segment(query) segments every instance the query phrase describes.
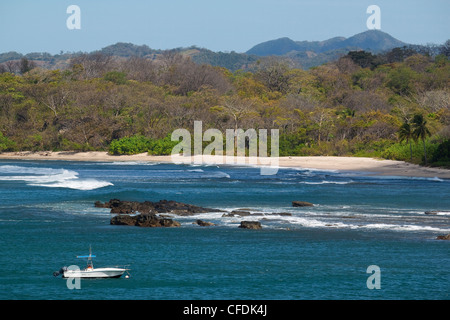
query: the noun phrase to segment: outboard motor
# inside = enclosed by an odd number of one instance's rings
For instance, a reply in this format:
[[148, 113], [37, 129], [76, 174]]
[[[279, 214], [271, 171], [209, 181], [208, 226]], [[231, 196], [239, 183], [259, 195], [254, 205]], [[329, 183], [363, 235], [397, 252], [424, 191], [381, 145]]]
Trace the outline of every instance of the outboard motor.
[[63, 267], [58, 271], [53, 272], [53, 276], [56, 277], [63, 274], [65, 270], [66, 271], [69, 269], [65, 266]]

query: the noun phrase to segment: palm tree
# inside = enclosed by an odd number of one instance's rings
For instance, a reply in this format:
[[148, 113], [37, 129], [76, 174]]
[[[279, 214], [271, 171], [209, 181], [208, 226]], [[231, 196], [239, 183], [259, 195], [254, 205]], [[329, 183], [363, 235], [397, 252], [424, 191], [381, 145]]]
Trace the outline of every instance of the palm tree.
[[425, 164], [426, 166], [427, 162], [427, 157], [425, 141], [426, 137], [431, 135], [429, 130], [427, 127], [427, 122], [422, 114], [418, 114], [414, 116], [413, 121], [413, 131], [412, 133], [415, 140], [421, 139], [423, 143], [424, 148]]
[[405, 141], [405, 139], [408, 144], [409, 142], [410, 150], [410, 156], [411, 162], [413, 161], [412, 148], [412, 140], [414, 139], [413, 132], [411, 126], [408, 122], [405, 122], [399, 129], [398, 133], [400, 141], [401, 142]]

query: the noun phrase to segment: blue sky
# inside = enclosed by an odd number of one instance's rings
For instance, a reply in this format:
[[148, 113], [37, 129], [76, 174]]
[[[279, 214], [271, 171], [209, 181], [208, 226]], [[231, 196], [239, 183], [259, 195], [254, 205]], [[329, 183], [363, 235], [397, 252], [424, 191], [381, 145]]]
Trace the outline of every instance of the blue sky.
[[[154, 49], [167, 49], [195, 45], [217, 51], [231, 51], [244, 52], [260, 42], [285, 37], [298, 41], [307, 40], [324, 40], [337, 36], [348, 37], [367, 30], [366, 23], [369, 16], [366, 12], [368, 5], [378, 5], [381, 10], [381, 30], [404, 42], [417, 44], [436, 43], [441, 44], [450, 38], [449, 0], [314, 0], [166, 0], [162, 1], [144, 0], [39, 0], [18, 0], [10, 1], [0, 0], [0, 52], [15, 51], [22, 53], [37, 52], [49, 52], [53, 54], [63, 51], [93, 51], [118, 42], [129, 42], [139, 45], [145, 44]], [[69, 16], [66, 12], [68, 5], [78, 5], [81, 10], [81, 30], [69, 30], [66, 25], [66, 21]]]

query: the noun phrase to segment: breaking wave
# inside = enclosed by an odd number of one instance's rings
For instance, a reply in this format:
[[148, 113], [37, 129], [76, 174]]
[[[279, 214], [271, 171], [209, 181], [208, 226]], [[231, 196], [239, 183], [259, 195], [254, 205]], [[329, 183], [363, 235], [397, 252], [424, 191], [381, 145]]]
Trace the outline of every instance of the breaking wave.
[[24, 167], [18, 166], [4, 165], [0, 167], [0, 181], [23, 181], [32, 186], [60, 188], [66, 188], [86, 191], [114, 185], [112, 183], [105, 181], [98, 180], [90, 178], [85, 178], [83, 179], [78, 177], [78, 172], [70, 170], [64, 169], [43, 168], [37, 167]]
[[[437, 223], [436, 219], [423, 219], [423, 214], [418, 211], [413, 213], [407, 210], [403, 214], [397, 215], [387, 212], [381, 211], [377, 213], [356, 213], [352, 210], [336, 212], [324, 211], [314, 211], [316, 210], [298, 212], [290, 208], [276, 212], [276, 208], [244, 209], [226, 207], [228, 208], [220, 208], [225, 212], [215, 212], [201, 213], [189, 216], [181, 216], [173, 215], [174, 219], [187, 222], [193, 220], [199, 219], [214, 223], [218, 226], [229, 227], [237, 227], [241, 221], [259, 221], [262, 225], [264, 229], [299, 229], [303, 228], [324, 229], [361, 230], [404, 232], [432, 232], [449, 233], [450, 229], [446, 223], [442, 220]], [[242, 216], [229, 214], [235, 210], [248, 211], [248, 214]]]
[[342, 185], [349, 184], [354, 182], [353, 180], [349, 181], [334, 181], [322, 180], [324, 181], [319, 181], [315, 182], [305, 181], [299, 183], [314, 185], [327, 184], [338, 184]]
[[96, 164], [103, 165], [113, 165], [122, 166], [120, 165], [127, 166], [133, 165], [150, 166], [158, 165], [161, 163], [157, 162], [141, 161], [116, 161], [112, 162], [100, 162]]

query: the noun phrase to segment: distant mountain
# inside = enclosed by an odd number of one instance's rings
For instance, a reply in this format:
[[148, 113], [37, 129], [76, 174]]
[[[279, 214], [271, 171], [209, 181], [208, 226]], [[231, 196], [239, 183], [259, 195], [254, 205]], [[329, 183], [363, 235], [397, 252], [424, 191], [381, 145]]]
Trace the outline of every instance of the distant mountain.
[[157, 53], [161, 53], [163, 50], [155, 50], [150, 48], [146, 45], [137, 45], [130, 43], [117, 42], [119, 43], [105, 47], [99, 51], [104, 54], [109, 55], [123, 57], [129, 57], [133, 56], [142, 57], [150, 56]]
[[288, 38], [282, 38], [261, 43], [253, 47], [245, 53], [260, 56], [269, 56], [273, 55], [278, 56], [286, 55], [293, 52], [303, 52], [310, 51], [317, 54], [337, 50], [367, 50], [376, 53], [398, 47], [406, 46], [407, 44], [399, 40], [398, 40], [386, 33], [378, 30], [369, 30], [355, 35], [349, 38], [340, 37], [336, 37], [323, 41], [294, 41]]
[[286, 37], [272, 40], [258, 44], [246, 52], [246, 54], [251, 54], [259, 56], [269, 56], [274, 55], [279, 56], [284, 55], [292, 51], [305, 51], [300, 49], [300, 47], [298, 43], [289, 38]]
[[407, 46], [408, 44], [401, 41], [384, 32], [377, 30], [370, 30], [365, 32], [357, 34], [347, 39], [342, 42], [344, 45], [341, 47], [356, 47], [365, 50], [375, 52], [379, 52], [389, 50], [394, 48], [399, 47]]
[[[199, 64], [206, 64], [226, 68], [233, 72], [240, 69], [245, 70], [253, 70], [257, 67], [259, 62], [269, 56], [275, 56], [283, 60], [287, 59], [291, 61], [293, 66], [300, 67], [306, 69], [333, 61], [353, 50], [364, 50], [375, 54], [395, 48], [406, 46], [415, 51], [434, 55], [443, 53], [448, 55], [450, 45], [446, 44], [442, 46], [431, 46], [409, 45], [381, 31], [372, 30], [357, 34], [349, 38], [337, 37], [322, 41], [294, 41], [286, 37], [261, 43], [253, 47], [245, 53], [229, 52], [216, 52], [195, 46], [184, 48], [176, 48], [172, 50], [185, 56], [189, 56], [193, 61]], [[24, 55], [16, 52], [10, 52], [0, 53], [0, 70], [10, 70], [12, 64], [7, 65], [8, 60], [18, 62], [23, 58], [33, 61], [36, 66], [48, 69], [64, 69], [70, 65], [71, 59], [82, 54], [94, 54], [98, 53], [119, 58], [139, 57], [154, 60], [158, 60], [165, 50], [153, 49], [146, 45], [138, 45], [120, 42], [90, 53], [84, 52], [68, 52], [52, 55], [48, 53], [29, 53]]]
[[[201, 64], [208, 64], [215, 66], [224, 67], [232, 71], [243, 69], [251, 69], [254, 64], [263, 57], [272, 56], [278, 56], [291, 59], [296, 65], [300, 65], [305, 69], [335, 60], [353, 50], [366, 50], [376, 53], [398, 47], [404, 47], [406, 44], [381, 31], [367, 31], [353, 36], [349, 38], [340, 37], [336, 37], [323, 41], [294, 41], [286, 37], [265, 42], [257, 45], [245, 53], [227, 52], [216, 52], [195, 46], [172, 49], [180, 54], [191, 57], [194, 62]], [[105, 47], [98, 51], [103, 54], [119, 57], [128, 57], [135, 56], [152, 59], [158, 59], [158, 56], [163, 53], [163, 50], [152, 49], [146, 45], [137, 45], [130, 43], [119, 43]]]

